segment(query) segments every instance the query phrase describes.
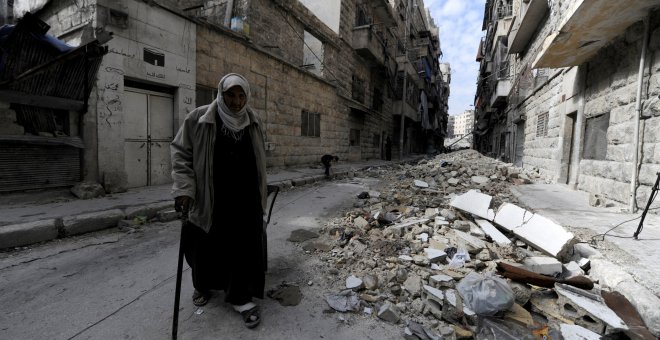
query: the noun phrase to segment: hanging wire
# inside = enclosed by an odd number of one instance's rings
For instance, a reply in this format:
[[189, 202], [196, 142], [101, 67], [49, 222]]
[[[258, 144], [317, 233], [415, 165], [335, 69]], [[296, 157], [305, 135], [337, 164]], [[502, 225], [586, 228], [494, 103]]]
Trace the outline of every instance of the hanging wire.
[[314, 56], [321, 64], [323, 66], [323, 70], [328, 72], [335, 80], [340, 88], [347, 93], [350, 98], [350, 93], [347, 92], [349, 91], [342, 86], [341, 87], [341, 82], [339, 80], [330, 69], [326, 66], [324, 62], [305, 41], [304, 37], [300, 35], [289, 21], [282, 11], [278, 11], [283, 18], [286, 23], [291, 27], [293, 31], [310, 51]]

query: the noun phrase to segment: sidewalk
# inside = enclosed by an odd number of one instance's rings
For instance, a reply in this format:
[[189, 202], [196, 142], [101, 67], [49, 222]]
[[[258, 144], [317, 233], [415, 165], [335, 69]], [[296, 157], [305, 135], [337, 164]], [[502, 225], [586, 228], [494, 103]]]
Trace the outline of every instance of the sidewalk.
[[[122, 220], [131, 220], [138, 216], [145, 216], [149, 219], [156, 218], [162, 221], [174, 220], [176, 216], [173, 210], [173, 199], [170, 194], [171, 184], [131, 189], [125, 192], [87, 200], [78, 199], [70, 193], [68, 189], [29, 193], [23, 193], [0, 196], [0, 249], [18, 247], [73, 235], [114, 227]], [[324, 170], [320, 164], [316, 166], [305, 166], [283, 169], [268, 169], [268, 183], [284, 189], [327, 180], [324, 175]], [[365, 168], [395, 164], [423, 158], [425, 155], [412, 155], [400, 161], [373, 160], [357, 162], [340, 162], [333, 165], [331, 169], [333, 178], [353, 177], [355, 172]]]

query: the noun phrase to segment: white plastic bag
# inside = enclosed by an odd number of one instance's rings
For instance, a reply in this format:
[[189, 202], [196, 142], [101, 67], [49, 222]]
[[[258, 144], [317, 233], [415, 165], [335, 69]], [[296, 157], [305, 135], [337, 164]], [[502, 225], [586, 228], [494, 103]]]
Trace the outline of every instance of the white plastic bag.
[[465, 249], [466, 248], [459, 248], [452, 258], [449, 263], [449, 267], [455, 269], [462, 268], [466, 262], [468, 262], [471, 260], [469, 254]]
[[475, 272], [471, 272], [458, 283], [457, 289], [463, 298], [466, 304], [477, 314], [491, 316], [500, 311], [507, 310], [514, 304], [515, 296], [508, 284], [504, 279], [494, 276], [492, 272], [482, 275]]

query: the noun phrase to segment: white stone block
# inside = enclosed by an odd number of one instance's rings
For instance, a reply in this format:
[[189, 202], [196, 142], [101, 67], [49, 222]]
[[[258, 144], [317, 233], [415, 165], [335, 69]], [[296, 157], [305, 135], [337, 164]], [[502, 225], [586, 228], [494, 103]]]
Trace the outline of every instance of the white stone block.
[[359, 288], [363, 285], [363, 281], [359, 278], [353, 275], [350, 275], [346, 280], [346, 288], [349, 289], [355, 289]]
[[418, 187], [424, 188], [428, 188], [429, 187], [428, 183], [420, 180], [414, 180], [414, 185]]
[[489, 222], [483, 219], [475, 219], [476, 224], [496, 243], [500, 245], [504, 245], [511, 244], [511, 241], [503, 234], [493, 225]]
[[584, 275], [584, 272], [578, 263], [574, 261], [572, 261], [567, 264], [563, 264], [563, 277], [568, 278], [579, 275]]
[[536, 273], [545, 275], [554, 276], [559, 273], [561, 273], [563, 268], [562, 263], [554, 258], [541, 256], [542, 257], [529, 257], [524, 259], [523, 264], [526, 269]]
[[574, 235], [566, 230], [561, 226], [538, 214], [535, 214], [512, 204], [506, 203], [499, 208], [494, 221], [499, 225], [512, 232], [526, 243], [543, 252], [551, 256], [558, 258], [562, 257], [572, 245], [574, 240]]
[[492, 197], [474, 190], [470, 190], [464, 194], [453, 198], [449, 204], [453, 207], [465, 211], [477, 216], [492, 221], [495, 216], [493, 211], [490, 207]]
[[444, 251], [432, 248], [424, 248], [424, 250], [430, 262], [439, 262], [445, 260], [447, 255]]
[[436, 216], [435, 219], [435, 226], [437, 227], [446, 226], [444, 225], [449, 225], [449, 223], [447, 220], [440, 216]]

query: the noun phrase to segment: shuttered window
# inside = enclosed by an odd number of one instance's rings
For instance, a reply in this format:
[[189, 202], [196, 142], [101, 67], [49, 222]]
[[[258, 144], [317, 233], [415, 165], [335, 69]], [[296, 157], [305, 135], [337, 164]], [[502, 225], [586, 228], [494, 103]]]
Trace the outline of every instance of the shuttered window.
[[543, 113], [538, 116], [536, 133], [536, 137], [546, 137], [548, 133], [548, 121], [549, 117], [547, 112]]

